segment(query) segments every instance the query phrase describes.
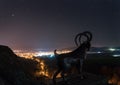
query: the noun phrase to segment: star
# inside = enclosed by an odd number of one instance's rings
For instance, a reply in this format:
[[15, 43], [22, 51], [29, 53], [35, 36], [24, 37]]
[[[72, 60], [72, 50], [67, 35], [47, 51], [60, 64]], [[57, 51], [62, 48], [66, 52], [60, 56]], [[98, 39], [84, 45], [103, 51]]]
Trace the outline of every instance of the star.
[[16, 15], [12, 13], [11, 16], [14, 17]]

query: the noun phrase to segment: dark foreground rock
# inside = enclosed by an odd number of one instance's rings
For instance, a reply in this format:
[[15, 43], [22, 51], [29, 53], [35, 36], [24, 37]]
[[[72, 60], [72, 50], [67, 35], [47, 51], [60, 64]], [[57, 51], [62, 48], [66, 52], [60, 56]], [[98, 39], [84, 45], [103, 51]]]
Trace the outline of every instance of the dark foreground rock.
[[38, 62], [37, 62], [33, 60], [21, 58], [19, 57], [7, 46], [0, 45], [0, 85], [43, 85], [41, 81], [36, 79], [35, 78], [34, 74], [35, 72], [38, 68], [36, 67]]
[[[72, 75], [65, 78], [67, 79], [67, 82], [64, 82], [61, 78], [57, 79], [57, 85], [108, 85], [108, 82], [107, 82], [108, 81], [107, 78], [104, 77], [102, 76], [95, 75], [90, 73], [84, 73], [85, 76], [85, 78], [83, 79], [80, 78], [80, 75]], [[50, 84], [53, 85], [53, 84]], [[52, 83], [52, 82], [51, 83]]]

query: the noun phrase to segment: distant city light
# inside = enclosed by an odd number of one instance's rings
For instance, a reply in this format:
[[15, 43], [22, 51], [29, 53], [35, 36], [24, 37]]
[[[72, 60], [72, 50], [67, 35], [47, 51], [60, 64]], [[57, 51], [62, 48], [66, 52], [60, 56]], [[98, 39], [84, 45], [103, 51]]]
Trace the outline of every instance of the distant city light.
[[111, 51], [115, 51], [117, 49], [113, 48], [110, 48], [107, 50]]
[[52, 52], [39, 52], [34, 56], [49, 56], [55, 54]]
[[113, 57], [120, 57], [120, 54], [114, 54]]
[[103, 53], [99, 51], [98, 51], [97, 53]]
[[52, 58], [54, 57], [54, 54], [53, 54], [48, 57]]
[[[54, 57], [54, 52], [52, 51], [47, 52], [45, 51], [28, 51], [18, 50], [14, 50], [15, 54], [21, 57], [32, 59], [34, 58], [32, 57], [46, 57], [44, 56], [49, 57], [51, 58]], [[61, 51], [57, 51], [58, 54], [72, 52], [69, 50], [63, 50]]]

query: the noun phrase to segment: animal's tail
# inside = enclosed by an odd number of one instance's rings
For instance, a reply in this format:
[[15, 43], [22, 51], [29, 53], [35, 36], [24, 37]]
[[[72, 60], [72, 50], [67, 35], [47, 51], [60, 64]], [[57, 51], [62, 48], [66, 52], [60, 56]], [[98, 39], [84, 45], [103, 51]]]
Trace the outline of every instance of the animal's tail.
[[54, 55], [57, 56], [58, 55], [56, 51], [57, 51], [55, 48], [54, 53]]

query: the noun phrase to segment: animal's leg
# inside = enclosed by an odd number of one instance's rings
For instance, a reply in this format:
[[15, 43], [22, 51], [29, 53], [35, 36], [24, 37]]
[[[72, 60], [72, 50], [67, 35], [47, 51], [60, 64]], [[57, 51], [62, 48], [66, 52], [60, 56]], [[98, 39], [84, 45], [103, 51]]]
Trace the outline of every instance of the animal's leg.
[[81, 67], [80, 64], [80, 60], [77, 60], [76, 67], [77, 70], [80, 75], [81, 73], [81, 69], [80, 71]]
[[56, 85], [56, 76], [60, 73], [61, 69], [59, 69], [54, 73], [53, 77], [52, 81], [53, 79], [53, 85]]
[[84, 60], [82, 59], [80, 59], [80, 71], [81, 79], [83, 79], [83, 66]]
[[68, 81], [67, 83], [67, 78], [66, 80], [64, 73], [65, 75], [65, 71], [64, 69], [61, 73], [61, 76], [63, 80], [65, 83], [65, 85], [69, 85]]
[[66, 69], [68, 68], [65, 69], [61, 72], [61, 76], [63, 80], [65, 83], [65, 85], [71, 85], [69, 81], [66, 80], [68, 79], [66, 79], [64, 74], [67, 72], [69, 72], [67, 71], [71, 69]]
[[61, 72], [61, 76], [63, 80], [64, 82], [65, 80], [65, 76], [64, 78], [65, 71], [63, 71]]

